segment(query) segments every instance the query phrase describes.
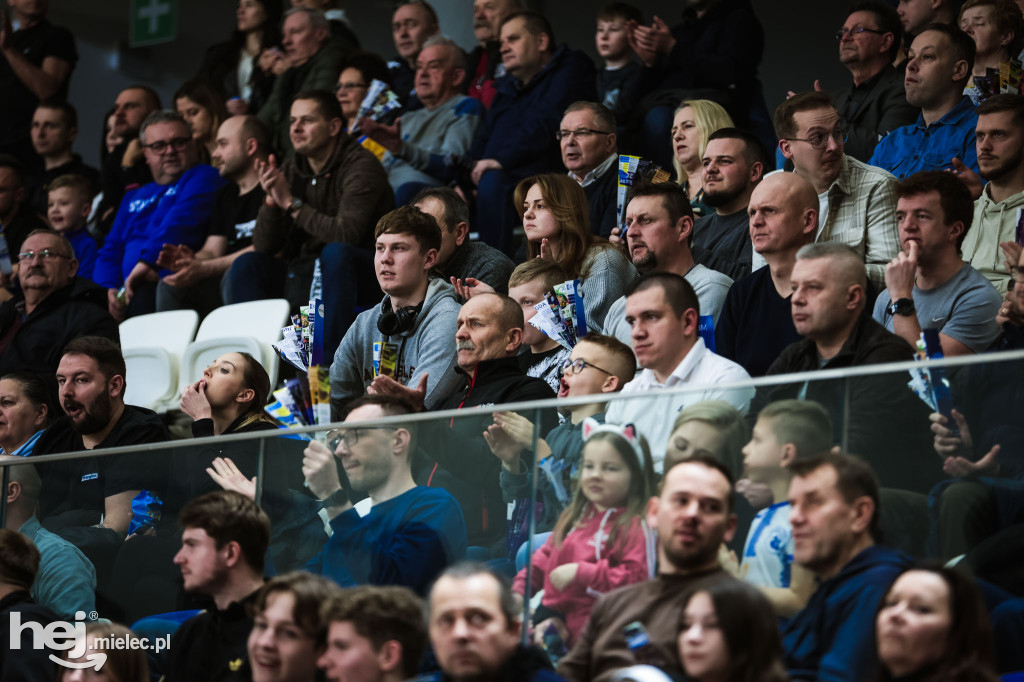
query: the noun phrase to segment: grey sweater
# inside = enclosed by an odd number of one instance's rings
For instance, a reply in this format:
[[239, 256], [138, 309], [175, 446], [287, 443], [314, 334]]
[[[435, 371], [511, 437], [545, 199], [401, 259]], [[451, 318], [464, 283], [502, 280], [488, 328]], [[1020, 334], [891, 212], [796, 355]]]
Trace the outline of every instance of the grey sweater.
[[398, 154], [386, 153], [383, 160], [391, 186], [396, 189], [403, 184], [413, 182], [431, 185], [444, 184], [453, 177], [453, 158], [467, 153], [485, 112], [480, 102], [464, 95], [457, 95], [433, 110], [421, 109], [404, 114], [401, 121], [402, 148]]
[[631, 285], [639, 276], [634, 266], [614, 247], [591, 246], [587, 252], [581, 270], [584, 274], [581, 278], [581, 288], [584, 298], [584, 306], [587, 317], [588, 329], [601, 333], [605, 328], [605, 319], [610, 308], [615, 301], [624, 295]]
[[377, 328], [377, 321], [382, 309], [379, 305], [358, 315], [337, 349], [330, 371], [332, 405], [337, 409], [345, 402], [363, 395], [367, 387], [374, 379], [373, 356], [373, 343], [379, 341], [397, 343], [400, 349], [396, 380], [405, 385], [415, 388], [424, 372], [429, 374], [425, 407], [431, 409], [459, 388], [464, 379], [456, 371], [455, 335], [457, 318], [461, 306], [456, 299], [453, 287], [440, 279], [431, 279], [423, 306], [411, 331], [394, 337], [385, 337]]

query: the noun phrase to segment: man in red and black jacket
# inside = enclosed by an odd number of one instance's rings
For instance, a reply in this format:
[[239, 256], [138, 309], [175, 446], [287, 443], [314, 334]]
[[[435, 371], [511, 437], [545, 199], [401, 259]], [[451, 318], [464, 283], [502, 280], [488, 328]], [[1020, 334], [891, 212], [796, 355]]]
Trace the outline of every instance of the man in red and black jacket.
[[[554, 393], [544, 380], [526, 376], [519, 367], [516, 356], [522, 343], [524, 320], [521, 307], [508, 296], [488, 293], [474, 295], [461, 309], [457, 322], [456, 343], [459, 371], [467, 375], [467, 386], [437, 406], [438, 410], [493, 406], [516, 402], [554, 398]], [[505, 536], [505, 514], [499, 481], [502, 462], [492, 454], [484, 435], [494, 423], [492, 410], [474, 410], [475, 415], [431, 422], [421, 440], [422, 448], [461, 485], [452, 485], [450, 490], [462, 507], [467, 527], [469, 545], [489, 547]], [[546, 433], [558, 423], [554, 410], [545, 410], [539, 426], [541, 433]]]

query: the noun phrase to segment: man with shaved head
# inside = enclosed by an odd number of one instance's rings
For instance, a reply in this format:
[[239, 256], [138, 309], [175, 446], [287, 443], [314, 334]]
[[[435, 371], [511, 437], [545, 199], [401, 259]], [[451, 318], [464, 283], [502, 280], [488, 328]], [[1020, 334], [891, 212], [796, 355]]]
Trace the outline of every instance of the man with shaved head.
[[799, 248], [814, 240], [818, 225], [818, 197], [812, 185], [804, 178], [794, 173], [775, 173], [766, 177], [753, 191], [748, 206], [750, 237], [754, 251], [763, 257], [767, 265], [738, 280], [728, 292], [716, 330], [716, 353], [741, 364], [752, 377], [762, 376], [784, 348], [800, 338], [794, 326], [790, 310], [792, 290], [791, 275]]
[[[545, 380], [526, 376], [516, 357], [522, 344], [524, 321], [521, 305], [506, 295], [492, 293], [475, 294], [462, 307], [458, 316], [455, 336], [458, 371], [466, 377], [466, 387], [435, 406], [438, 411], [552, 398], [556, 396]], [[474, 417], [437, 420], [426, 423], [421, 445], [438, 464], [466, 484], [466, 493], [449, 487], [462, 507], [466, 522], [469, 546], [489, 546], [505, 535], [505, 511], [499, 481], [501, 461], [493, 455], [483, 435], [493, 424], [492, 414], [488, 411]], [[546, 433], [558, 424], [554, 410], [546, 410], [540, 425], [540, 433]]]
[[[766, 371], [768, 376], [911, 360], [914, 352], [908, 342], [886, 330], [865, 313], [867, 276], [861, 256], [847, 244], [817, 243], [800, 247], [790, 274], [792, 318], [797, 333], [805, 338], [788, 346]], [[940, 462], [929, 452], [930, 431], [908, 425], [926, 424], [928, 408], [908, 388], [905, 373], [897, 373], [776, 385], [759, 389], [750, 413], [754, 414], [766, 403], [789, 398], [816, 400], [825, 406], [834, 419], [834, 440], [844, 451], [861, 455], [879, 471], [885, 471], [887, 485], [926, 493], [941, 475]]]

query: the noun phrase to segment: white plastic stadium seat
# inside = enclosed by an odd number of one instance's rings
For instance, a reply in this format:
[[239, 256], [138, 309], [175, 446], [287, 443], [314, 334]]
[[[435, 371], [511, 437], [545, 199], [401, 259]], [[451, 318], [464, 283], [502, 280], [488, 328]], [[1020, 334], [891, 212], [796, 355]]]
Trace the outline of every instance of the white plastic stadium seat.
[[186, 348], [194, 337], [198, 324], [198, 314], [191, 309], [150, 314], [130, 318], [119, 325], [120, 342], [127, 369], [125, 399], [127, 403], [145, 407], [161, 412], [176, 404], [178, 393], [179, 367]]
[[183, 388], [201, 377], [203, 370], [219, 356], [229, 352], [248, 352], [261, 363], [266, 370], [273, 386], [276, 382], [278, 358], [271, 344], [281, 339], [281, 329], [289, 320], [290, 305], [286, 299], [269, 299], [223, 306], [216, 309], [204, 319], [193, 342], [188, 345], [181, 362], [179, 385]]

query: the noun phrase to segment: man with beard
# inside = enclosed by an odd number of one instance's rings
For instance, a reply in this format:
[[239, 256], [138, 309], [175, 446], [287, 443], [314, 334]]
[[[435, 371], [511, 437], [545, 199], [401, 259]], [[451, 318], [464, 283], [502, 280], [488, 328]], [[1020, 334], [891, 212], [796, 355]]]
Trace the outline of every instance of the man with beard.
[[163, 245], [157, 264], [173, 272], [162, 279], [157, 288], [156, 302], [157, 312], [193, 308], [203, 316], [232, 298], [228, 289], [229, 279], [226, 275], [234, 261], [242, 254], [253, 250], [252, 237], [258, 213], [266, 195], [259, 182], [257, 164], [266, 162], [269, 152], [269, 130], [255, 115], [229, 117], [218, 129], [212, 161], [221, 177], [231, 181], [217, 193], [209, 225], [209, 234], [201, 249], [195, 253], [187, 244]]
[[76, 276], [78, 264], [70, 243], [58, 232], [46, 229], [30, 232], [21, 246], [20, 277], [22, 296], [5, 302], [0, 308], [0, 375], [19, 370], [33, 370], [45, 379], [51, 390], [51, 397], [56, 405], [57, 389], [54, 377], [65, 346], [75, 338], [87, 335], [103, 336], [117, 342], [119, 337], [117, 324], [107, 310], [106, 292], [93, 282]]
[[753, 189], [762, 178], [765, 164], [764, 151], [758, 140], [752, 133], [735, 128], [723, 128], [710, 135], [703, 157], [704, 169], [703, 173], [704, 203], [716, 209], [715, 213], [700, 218], [694, 225], [692, 245], [695, 261], [724, 274], [735, 280], [752, 272], [752, 249], [748, 231], [747, 206]]
[[1011, 288], [1013, 280], [1008, 267], [1017, 263], [1021, 249], [1016, 240], [1018, 213], [1024, 206], [1024, 97], [1017, 95], [995, 95], [980, 105], [977, 111], [976, 143], [981, 177], [988, 181], [983, 190], [980, 198], [975, 201], [973, 224], [962, 244], [963, 258], [982, 274], [1004, 295]]
[[[306, 564], [303, 570], [330, 578], [343, 587], [367, 584], [405, 586], [424, 596], [430, 585], [446, 566], [462, 558], [466, 548], [466, 529], [461, 510], [453, 496], [444, 489], [415, 485], [410, 461], [416, 451], [416, 428], [412, 423], [401, 427], [359, 427], [357, 422], [378, 420], [385, 417], [412, 414], [413, 408], [398, 398], [384, 395], [369, 395], [352, 401], [343, 421], [354, 426], [330, 432], [328, 446], [313, 441], [306, 447], [303, 468], [308, 488], [324, 502], [333, 533], [321, 551]], [[342, 488], [338, 474], [339, 460], [351, 489]]]
[[794, 164], [794, 172], [810, 182], [819, 200], [817, 242], [841, 242], [852, 247], [861, 254], [865, 261], [869, 278], [876, 291], [885, 287], [885, 267], [899, 250], [896, 232], [896, 180], [890, 173], [863, 163], [844, 153], [846, 131], [829, 95], [821, 92], [812, 91], [795, 95], [782, 103], [775, 112], [774, 123], [781, 153]]
[[783, 632], [784, 661], [792, 679], [810, 679], [854, 682], [868, 678], [876, 666], [874, 618], [879, 602], [897, 574], [909, 563], [908, 558], [892, 549], [876, 544], [881, 535], [878, 479], [870, 467], [861, 460], [847, 455], [830, 454], [790, 465], [793, 476], [789, 491], [794, 561], [814, 574], [819, 584], [804, 609], [793, 618]]
[[670, 672], [680, 672], [677, 649], [679, 616], [692, 591], [713, 582], [734, 579], [719, 565], [718, 548], [731, 540], [736, 528], [736, 517], [733, 511], [734, 481], [730, 470], [710, 456], [699, 454], [679, 461], [666, 471], [658, 495], [649, 501], [646, 520], [649, 526], [657, 529], [658, 576], [651, 580], [621, 588], [599, 599], [573, 650], [558, 664], [558, 673], [572, 682], [606, 682], [613, 678], [615, 671], [638, 663], [627, 642], [627, 632], [645, 631], [650, 641], [648, 663]]
[[[695, 262], [690, 245], [694, 222], [693, 212], [685, 191], [678, 184], [667, 182], [640, 186], [634, 191], [626, 208], [627, 233], [625, 240], [634, 265], [641, 274], [657, 271], [673, 273], [684, 277], [692, 286], [696, 294], [702, 315], [711, 315], [716, 325], [732, 281], [728, 276]], [[612, 303], [605, 318], [604, 333], [615, 337], [627, 345], [632, 344], [632, 331], [626, 320], [626, 295]]]
[[[124, 404], [126, 367], [120, 348], [111, 340], [87, 335], [71, 341], [65, 348], [56, 372], [60, 404], [66, 414], [50, 426], [37, 443], [32, 455], [40, 455], [82, 451], [164, 441], [170, 438], [158, 415], [149, 409]], [[103, 457], [89, 457], [37, 465], [43, 482], [39, 514], [43, 526], [71, 541], [92, 558], [90, 549], [100, 544], [110, 546], [115, 552], [128, 530], [133, 517], [133, 499], [143, 491], [159, 494], [164, 485], [165, 467], [162, 463], [163, 454], [147, 452]]]
[[181, 511], [179, 521], [183, 529], [181, 550], [174, 556], [174, 563], [180, 568], [185, 590], [209, 598], [214, 605], [181, 624], [168, 650], [166, 682], [189, 682], [225, 679], [235, 662], [246, 658], [246, 644], [253, 622], [248, 610], [263, 582], [264, 557], [269, 543], [270, 521], [257, 504], [240, 493], [222, 490], [207, 493], [189, 502]]

